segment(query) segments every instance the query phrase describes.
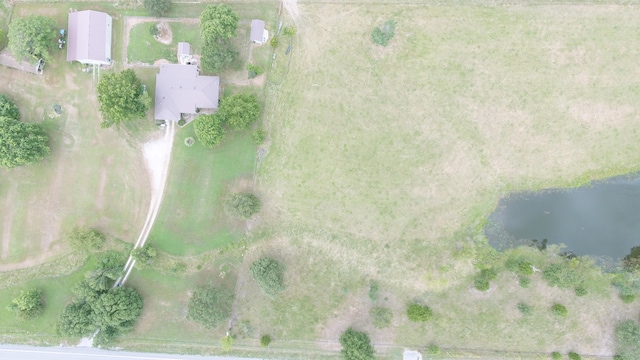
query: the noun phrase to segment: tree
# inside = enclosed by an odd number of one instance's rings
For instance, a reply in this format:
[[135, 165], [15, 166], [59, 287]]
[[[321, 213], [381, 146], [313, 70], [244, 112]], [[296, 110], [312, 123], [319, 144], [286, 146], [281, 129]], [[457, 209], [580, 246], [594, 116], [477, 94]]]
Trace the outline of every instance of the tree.
[[19, 296], [12, 300], [7, 309], [14, 312], [20, 317], [26, 319], [32, 319], [41, 315], [44, 309], [44, 305], [42, 299], [42, 291], [35, 289], [30, 290], [22, 290]]
[[223, 98], [220, 105], [218, 113], [229, 126], [236, 129], [245, 129], [250, 127], [252, 123], [258, 119], [260, 115], [260, 106], [256, 95], [245, 93], [239, 93]]
[[389, 20], [381, 26], [376, 28], [372, 31], [371, 36], [372, 42], [379, 45], [386, 46], [390, 40], [394, 37], [395, 33], [395, 29], [396, 23], [394, 20]]
[[228, 40], [214, 41], [216, 42], [206, 43], [203, 47], [201, 53], [201, 62], [204, 70], [208, 72], [219, 73], [221, 72], [230, 66], [237, 60], [239, 55], [232, 43]]
[[105, 238], [104, 234], [95, 229], [87, 228], [83, 228], [76, 225], [71, 231], [68, 237], [69, 242], [72, 248], [76, 250], [88, 252], [94, 252], [100, 250], [103, 246], [106, 239]]
[[237, 35], [237, 30], [239, 17], [228, 5], [222, 4], [216, 5], [208, 5], [200, 16], [200, 28], [201, 36], [205, 43], [206, 44], [223, 40], [229, 39]]
[[408, 320], [416, 322], [425, 322], [429, 320], [432, 316], [432, 310], [427, 306], [420, 305], [415, 303], [413, 303], [408, 306], [407, 312]]
[[229, 195], [225, 200], [223, 205], [226, 213], [230, 216], [243, 219], [247, 219], [259, 212], [261, 205], [259, 199], [254, 194], [246, 192], [240, 192]]
[[171, 0], [144, 0], [143, 4], [145, 8], [151, 15], [156, 17], [160, 17], [164, 16], [171, 6]]
[[73, 302], [66, 306], [60, 318], [57, 329], [60, 334], [64, 336], [89, 336], [96, 328], [93, 323], [91, 317], [92, 312], [91, 307], [88, 302], [82, 301]]
[[118, 287], [109, 290], [108, 292], [102, 294], [95, 302], [91, 304], [92, 314], [92, 318], [94, 325], [101, 329], [109, 327], [117, 333], [126, 331], [131, 329], [142, 311], [143, 305], [143, 300], [139, 293], [133, 288]]
[[115, 124], [119, 124], [125, 121], [144, 117], [148, 107], [147, 94], [143, 91], [143, 86], [140, 80], [132, 69], [128, 69], [118, 73], [111, 73], [102, 76], [97, 86], [98, 98], [103, 119], [101, 126], [107, 128]]
[[136, 265], [140, 264], [141, 266], [145, 266], [150, 264], [154, 261], [157, 256], [157, 249], [149, 244], [146, 244], [144, 247], [137, 248], [132, 251], [131, 256], [137, 261]]
[[27, 60], [33, 63], [41, 58], [47, 61], [52, 59], [50, 52], [55, 46], [57, 37], [56, 24], [53, 19], [38, 15], [31, 15], [25, 18], [19, 18], [12, 21], [9, 26], [8, 41], [9, 48], [13, 55], [19, 60]]
[[618, 325], [615, 329], [616, 351], [616, 359], [625, 360], [631, 360], [640, 359], [640, 325], [632, 320], [627, 320]]
[[50, 149], [48, 145], [48, 138], [41, 125], [32, 123], [24, 123], [12, 118], [4, 117], [0, 117], [0, 166], [11, 168], [18, 166], [35, 164], [50, 153]]
[[202, 286], [195, 289], [188, 303], [188, 313], [187, 318], [197, 322], [203, 325], [207, 328], [212, 328], [216, 326], [221, 322], [229, 318], [231, 314], [231, 309], [233, 301], [233, 293], [225, 289], [221, 289], [211, 286]]
[[4, 117], [16, 120], [20, 120], [20, 113], [18, 108], [12, 100], [8, 96], [4, 95], [0, 95], [0, 117]]
[[252, 263], [250, 267], [250, 271], [255, 282], [265, 295], [272, 297], [285, 290], [286, 288], [284, 284], [284, 272], [286, 268], [276, 260], [268, 257], [264, 257]]
[[374, 360], [374, 351], [369, 337], [366, 333], [355, 330], [349, 327], [340, 337], [339, 341], [343, 348], [341, 352], [345, 360]]
[[202, 115], [197, 118], [194, 125], [195, 133], [198, 139], [205, 147], [212, 148], [223, 140], [225, 136], [225, 130], [223, 126], [223, 122], [220, 116], [216, 114], [210, 115]]

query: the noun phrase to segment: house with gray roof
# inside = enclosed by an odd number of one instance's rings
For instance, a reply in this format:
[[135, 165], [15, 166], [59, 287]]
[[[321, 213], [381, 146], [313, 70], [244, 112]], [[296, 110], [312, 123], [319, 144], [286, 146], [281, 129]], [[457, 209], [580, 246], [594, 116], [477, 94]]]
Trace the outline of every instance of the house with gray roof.
[[219, 96], [219, 77], [215, 76], [200, 76], [197, 65], [175, 64], [164, 64], [160, 66], [160, 70], [156, 77], [155, 110], [154, 118], [157, 120], [174, 121], [180, 120], [182, 114], [194, 114], [198, 113], [200, 109], [217, 109]]
[[77, 61], [84, 64], [103, 65], [109, 65], [111, 61], [112, 29], [112, 17], [104, 12], [89, 10], [68, 13], [67, 61]]
[[250, 40], [255, 43], [260, 44], [265, 43], [268, 39], [269, 35], [268, 30], [265, 29], [265, 22], [262, 20], [254, 19], [251, 23]]

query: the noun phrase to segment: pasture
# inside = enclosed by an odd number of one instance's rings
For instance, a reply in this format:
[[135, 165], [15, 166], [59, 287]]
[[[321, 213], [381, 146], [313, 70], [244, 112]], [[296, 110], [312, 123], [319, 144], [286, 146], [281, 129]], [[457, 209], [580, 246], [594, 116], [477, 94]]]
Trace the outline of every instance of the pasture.
[[[251, 249], [244, 264], [264, 253], [281, 258], [286, 265], [288, 290], [275, 301], [266, 301], [248, 280], [238, 303], [238, 311], [260, 320], [260, 326], [285, 339], [317, 339], [336, 349], [338, 336], [349, 324], [369, 331], [374, 343], [425, 346], [434, 343], [444, 348], [530, 352], [534, 354], [575, 349], [582, 354], [605, 355], [613, 353], [613, 325], [638, 309], [638, 304], [624, 305], [609, 290], [578, 299], [571, 291], [547, 287], [536, 274], [531, 289], [519, 288], [515, 279], [502, 273], [488, 294], [475, 291], [472, 276], [486, 259], [498, 256], [487, 245], [481, 230], [486, 217], [503, 194], [515, 190], [578, 185], [596, 179], [640, 169], [637, 93], [640, 86], [635, 65], [638, 9], [619, 6], [578, 5], [478, 7], [468, 6], [418, 6], [314, 4], [300, 3], [291, 71], [281, 87], [273, 87], [265, 120], [271, 137], [269, 152], [258, 170], [258, 184], [274, 235]], [[394, 310], [394, 326], [385, 330], [374, 330], [367, 311], [374, 304], [366, 297], [370, 279], [380, 282], [382, 304]], [[431, 305], [437, 315], [426, 326], [407, 322], [404, 312], [407, 303], [416, 299]], [[370, 40], [371, 30], [391, 18], [397, 22], [396, 35], [386, 48], [375, 45]], [[558, 322], [544, 309], [554, 301], [564, 301], [574, 307], [568, 318]], [[529, 319], [521, 317], [514, 305], [529, 298], [539, 314]]]

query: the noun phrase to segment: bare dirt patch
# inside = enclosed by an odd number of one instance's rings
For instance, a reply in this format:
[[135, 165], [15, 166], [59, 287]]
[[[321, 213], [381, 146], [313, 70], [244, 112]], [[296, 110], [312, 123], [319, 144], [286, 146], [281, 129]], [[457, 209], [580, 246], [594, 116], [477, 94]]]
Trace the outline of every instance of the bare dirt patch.
[[158, 30], [158, 35], [154, 36], [155, 40], [156, 40], [161, 43], [168, 45], [172, 43], [172, 30], [167, 21], [161, 21], [155, 26]]

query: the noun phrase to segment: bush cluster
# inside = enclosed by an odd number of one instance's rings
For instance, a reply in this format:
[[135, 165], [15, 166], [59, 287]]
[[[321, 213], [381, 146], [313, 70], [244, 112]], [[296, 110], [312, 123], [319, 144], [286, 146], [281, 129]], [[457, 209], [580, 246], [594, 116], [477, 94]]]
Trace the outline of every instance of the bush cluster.
[[552, 264], [545, 268], [543, 272], [543, 279], [547, 282], [549, 286], [556, 286], [560, 288], [569, 288], [574, 287], [580, 284], [581, 279], [577, 271], [571, 267], [565, 262], [560, 263]]
[[252, 263], [250, 267], [250, 271], [255, 282], [265, 295], [273, 297], [286, 289], [284, 282], [284, 272], [286, 268], [276, 260], [268, 257], [264, 257]]
[[248, 65], [247, 63], [248, 78], [251, 79], [252, 79], [262, 74], [264, 71], [262, 68], [256, 65], [249, 63]]
[[568, 355], [569, 359], [572, 360], [581, 360], [581, 356], [577, 353], [573, 352], [569, 352]]
[[231, 314], [232, 306], [234, 297], [232, 292], [222, 288], [217, 288], [213, 286], [200, 286], [195, 289], [189, 301], [187, 318], [197, 322], [208, 328], [213, 328], [222, 322], [228, 319]]
[[71, 231], [68, 236], [69, 243], [71, 247], [75, 250], [90, 252], [94, 252], [99, 250], [103, 247], [106, 240], [105, 236], [99, 231], [95, 229], [87, 228], [76, 226]]
[[413, 303], [408, 306], [407, 315], [410, 321], [419, 322], [425, 322], [429, 320], [433, 315], [432, 310], [428, 306], [424, 305], [420, 305], [416, 303]]
[[518, 303], [517, 307], [521, 314], [525, 315], [529, 315], [533, 312], [533, 308], [529, 305], [525, 303]]
[[565, 317], [568, 315], [568, 311], [564, 305], [560, 304], [554, 304], [551, 308], [551, 310], [552, 314], [553, 314], [560, 317]]
[[618, 325], [615, 329], [616, 351], [616, 360], [633, 360], [640, 359], [640, 326], [635, 320], [627, 320]]
[[389, 20], [381, 26], [374, 29], [371, 34], [371, 38], [374, 43], [382, 46], [386, 46], [390, 40], [394, 37], [395, 33], [395, 29], [396, 23], [394, 20]]
[[490, 281], [497, 277], [497, 271], [491, 267], [487, 269], [482, 269], [481, 271], [474, 281], [474, 286], [477, 290], [482, 291], [486, 291], [490, 289]]
[[247, 219], [259, 212], [261, 206], [260, 201], [254, 194], [247, 192], [239, 192], [228, 195], [223, 204], [225, 212], [232, 217], [243, 219]]

